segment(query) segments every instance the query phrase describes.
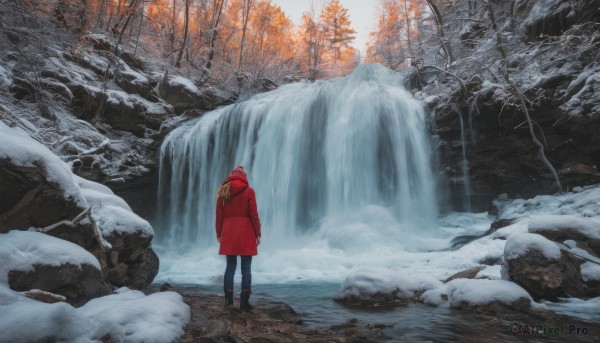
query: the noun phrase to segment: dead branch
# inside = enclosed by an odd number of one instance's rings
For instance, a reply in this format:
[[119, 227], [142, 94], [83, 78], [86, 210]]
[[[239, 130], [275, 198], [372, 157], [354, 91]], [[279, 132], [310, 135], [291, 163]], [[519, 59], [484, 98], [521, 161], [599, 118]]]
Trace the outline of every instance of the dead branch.
[[45, 303], [49, 303], [66, 302], [66, 297], [60, 295], [45, 291], [37, 289], [32, 289], [32, 290], [21, 292], [25, 297]]
[[87, 215], [90, 211], [92, 207], [89, 207], [83, 211], [75, 217], [72, 221], [68, 220], [64, 220], [46, 227], [44, 228], [39, 229], [38, 231], [44, 233], [48, 232], [58, 227], [63, 225], [68, 227], [73, 228], [79, 225], [79, 224]]
[[498, 28], [492, 3], [488, 0], [487, 7], [492, 25], [493, 28], [496, 33], [496, 48], [500, 53], [502, 58], [503, 72], [505, 81], [508, 83], [520, 102], [524, 112], [528, 126], [531, 138], [534, 143], [538, 148], [538, 154], [544, 165], [549, 169], [553, 176], [559, 193], [562, 193], [562, 186], [558, 177], [558, 175], [555, 169], [546, 157], [543, 144], [538, 139], [534, 131], [533, 121], [532, 120], [527, 106], [527, 102], [525, 96], [512, 80], [511, 81], [508, 69], [507, 54], [504, 46], [502, 34]]

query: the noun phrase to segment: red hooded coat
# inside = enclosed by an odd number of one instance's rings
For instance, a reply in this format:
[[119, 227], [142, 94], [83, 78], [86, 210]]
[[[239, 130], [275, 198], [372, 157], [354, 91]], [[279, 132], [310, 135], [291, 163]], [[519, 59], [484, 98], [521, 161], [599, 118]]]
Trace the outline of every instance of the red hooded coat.
[[256, 239], [261, 236], [261, 224], [258, 216], [255, 192], [249, 185], [246, 177], [239, 175], [232, 175], [226, 179], [223, 183], [231, 182], [230, 195], [229, 201], [217, 199], [216, 210], [216, 232], [217, 238], [221, 238], [219, 254], [224, 255], [232, 255], [253, 256], [257, 255], [257, 250]]

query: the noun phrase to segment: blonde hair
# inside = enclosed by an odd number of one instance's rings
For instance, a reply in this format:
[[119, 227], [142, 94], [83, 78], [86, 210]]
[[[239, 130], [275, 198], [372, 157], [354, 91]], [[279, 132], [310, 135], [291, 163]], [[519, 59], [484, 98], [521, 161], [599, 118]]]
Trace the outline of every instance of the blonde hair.
[[219, 187], [219, 188], [217, 192], [217, 200], [222, 200], [223, 202], [227, 202], [229, 201], [231, 196], [230, 192], [231, 188], [231, 182], [228, 182]]

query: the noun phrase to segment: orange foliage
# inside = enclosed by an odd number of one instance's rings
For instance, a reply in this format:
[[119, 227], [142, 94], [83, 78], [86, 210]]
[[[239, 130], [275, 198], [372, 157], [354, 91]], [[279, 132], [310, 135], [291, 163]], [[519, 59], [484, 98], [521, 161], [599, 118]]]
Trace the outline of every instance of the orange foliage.
[[381, 63], [395, 69], [402, 64], [412, 62], [411, 58], [415, 55], [416, 43], [419, 33], [417, 22], [421, 15], [421, 4], [419, 0], [383, 0], [382, 5], [381, 12], [378, 18], [377, 30], [370, 34], [365, 61]]
[[[143, 4], [135, 8], [136, 13], [128, 28], [125, 39], [133, 39], [140, 31], [142, 42], [150, 43], [146, 50], [160, 52], [162, 56], [172, 60], [184, 48], [183, 63], [198, 68], [205, 66], [210, 67], [207, 61], [213, 60], [221, 72], [246, 73], [252, 77], [301, 73], [310, 78], [330, 77], [345, 74], [357, 64], [356, 50], [350, 46], [355, 34], [348, 17], [348, 10], [341, 5], [339, 0], [329, 0], [321, 13], [312, 13], [310, 22], [306, 16], [297, 28], [281, 9], [270, 0], [190, 0], [187, 41], [183, 44], [186, 0], [138, 0]], [[111, 31], [126, 13], [133, 0], [87, 0], [88, 27], [95, 32]], [[226, 4], [217, 26], [213, 32], [215, 14], [222, 1]]]

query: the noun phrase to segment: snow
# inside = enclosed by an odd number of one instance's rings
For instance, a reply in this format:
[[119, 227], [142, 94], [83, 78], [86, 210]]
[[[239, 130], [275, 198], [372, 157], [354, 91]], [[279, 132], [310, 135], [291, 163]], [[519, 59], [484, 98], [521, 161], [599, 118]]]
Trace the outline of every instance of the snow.
[[121, 198], [117, 196], [107, 187], [103, 185], [75, 176], [76, 181], [78, 182], [87, 201], [92, 208], [92, 214], [96, 220], [98, 227], [102, 233], [103, 237], [108, 237], [115, 233], [131, 233], [138, 232], [147, 237], [155, 235], [153, 229], [148, 222], [134, 213], [126, 202]]
[[575, 317], [594, 322], [600, 322], [600, 311], [597, 310], [600, 308], [600, 297], [585, 300], [574, 298], [561, 299], [561, 302], [544, 302], [543, 305], [548, 309], [558, 314], [562, 314]]
[[499, 219], [519, 219], [536, 215], [572, 215], [582, 217], [589, 217], [590, 220], [600, 222], [600, 186], [593, 186], [583, 187], [583, 190], [579, 189], [576, 193], [570, 192], [555, 196], [551, 195], [540, 195], [528, 200], [520, 199], [498, 199], [493, 202], [499, 208], [500, 212]]
[[180, 76], [175, 76], [171, 78], [168, 81], [171, 86], [175, 86], [180, 85], [184, 87], [189, 93], [196, 94], [200, 94], [200, 91], [197, 86], [193, 83], [193, 81], [184, 77]]
[[[473, 306], [484, 305], [496, 301], [509, 305], [522, 298], [532, 301], [530, 295], [522, 288], [516, 284], [508, 281], [502, 280], [470, 279], [455, 279], [438, 288], [426, 291], [420, 298], [427, 304], [437, 306], [459, 307], [463, 303]], [[442, 295], [448, 296], [446, 302], [442, 297]]]
[[576, 256], [583, 258], [596, 263], [600, 265], [600, 258], [594, 256], [587, 251], [578, 247], [577, 247], [575, 242], [571, 240], [569, 240], [564, 242], [565, 246], [567, 246], [569, 251], [570, 252]]
[[123, 75], [128, 79], [130, 83], [134, 84], [139, 85], [149, 84], [150, 82], [147, 76], [133, 69], [123, 61], [119, 61], [120, 63], [120, 68], [119, 73]]
[[0, 121], [0, 158], [10, 159], [12, 163], [22, 166], [33, 167], [42, 165], [47, 174], [48, 180], [56, 183], [64, 192], [67, 197], [71, 197], [80, 207], [87, 208], [87, 203], [85, 199], [81, 194], [81, 190], [77, 184], [73, 182], [72, 173], [68, 165], [61, 160], [44, 146], [23, 132], [9, 127]]
[[538, 234], [528, 233], [520, 233], [509, 236], [506, 242], [504, 250], [504, 258], [507, 260], [512, 260], [523, 256], [532, 250], [540, 251], [548, 260], [558, 260], [561, 256], [560, 248], [553, 242]]
[[487, 266], [476, 274], [475, 279], [486, 279], [497, 280], [501, 279], [501, 265], [495, 265], [491, 266]]
[[529, 223], [529, 232], [534, 233], [547, 230], [554, 231], [558, 231], [566, 229], [572, 229], [587, 237], [596, 239], [600, 239], [600, 223], [590, 219], [578, 217], [573, 215], [547, 215], [543, 216], [537, 216], [531, 219]]
[[[162, 102], [155, 103], [147, 100], [136, 94], [130, 94], [123, 91], [113, 90], [106, 91], [108, 104], [125, 106], [131, 110], [135, 109], [140, 110], [142, 114], [157, 115], [168, 115], [168, 105]], [[92, 87], [87, 87], [99, 93], [102, 90]]]
[[591, 262], [585, 262], [580, 266], [581, 270], [582, 279], [587, 282], [592, 281], [600, 281], [600, 264]]
[[48, 304], [29, 299], [0, 284], [0, 329], [2, 342], [23, 343], [42, 340], [49, 337], [55, 337], [57, 341], [85, 343], [90, 342], [101, 342], [103, 337], [110, 335], [113, 342], [131, 342], [166, 343], [171, 342], [183, 334], [183, 329], [190, 320], [189, 307], [178, 293], [170, 292], [162, 292], [145, 296], [142, 292], [121, 288], [114, 294], [94, 299], [78, 309], [66, 303]]
[[12, 71], [8, 70], [1, 65], [0, 66], [0, 91], [4, 90], [8, 90], [8, 89], [12, 84]]
[[392, 270], [381, 268], [376, 269], [358, 271], [348, 276], [343, 283], [335, 298], [342, 299], [350, 297], [367, 298], [377, 293], [386, 294], [390, 294], [397, 292], [395, 297], [402, 298], [409, 298], [413, 297], [415, 292], [439, 287], [443, 284], [439, 280], [430, 275], [424, 274], [415, 274], [400, 270]]
[[0, 259], [2, 262], [0, 265], [0, 283], [8, 284], [8, 272], [12, 270], [26, 271], [33, 270], [34, 265], [39, 264], [55, 266], [59, 266], [65, 264], [71, 264], [81, 266], [85, 264], [90, 265], [99, 270], [101, 269], [99, 262], [93, 255], [81, 247], [73, 243], [38, 232], [20, 231], [14, 230], [4, 234], [0, 234]]

